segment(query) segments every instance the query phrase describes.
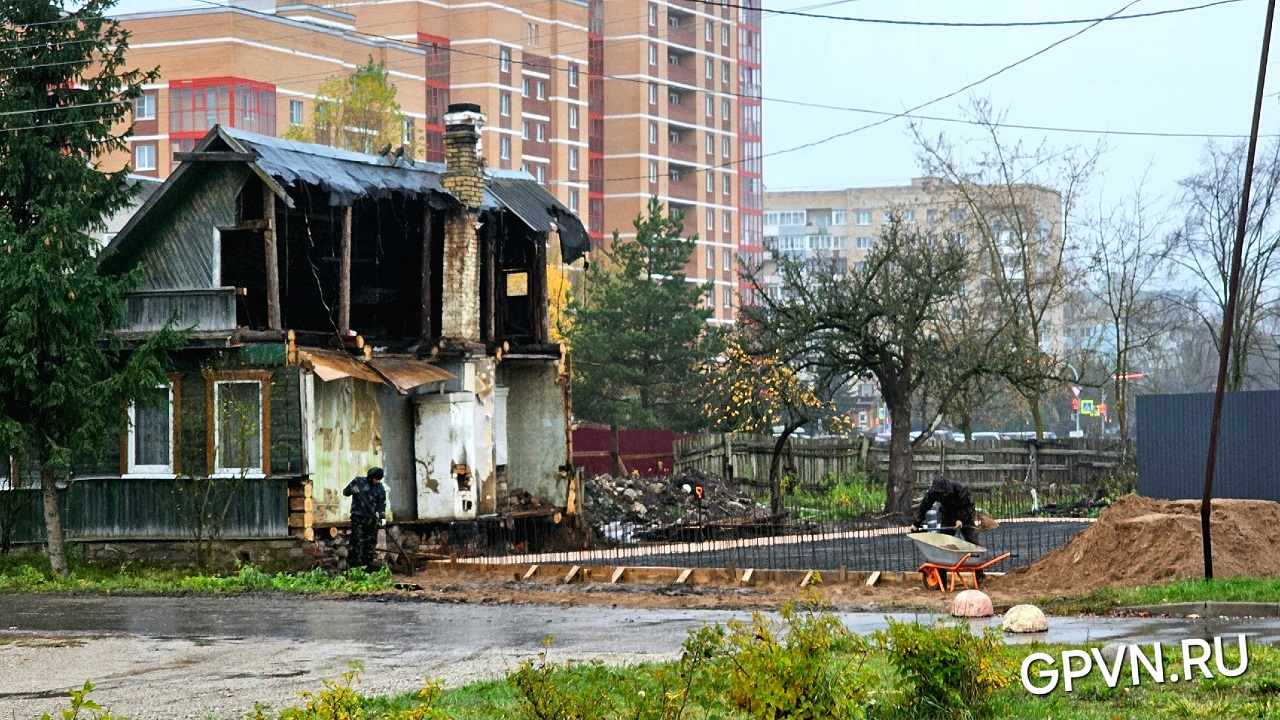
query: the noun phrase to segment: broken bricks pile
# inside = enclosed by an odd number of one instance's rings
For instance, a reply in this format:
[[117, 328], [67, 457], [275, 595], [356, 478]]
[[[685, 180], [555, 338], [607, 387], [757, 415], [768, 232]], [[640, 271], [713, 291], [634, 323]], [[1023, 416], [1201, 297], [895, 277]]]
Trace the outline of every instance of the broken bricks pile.
[[587, 478], [584, 484], [584, 507], [587, 519], [601, 537], [626, 542], [671, 537], [684, 528], [745, 524], [767, 522], [771, 517], [770, 509], [725, 482], [719, 476], [687, 468], [673, 476], [664, 478], [645, 478], [634, 475], [614, 478], [608, 475], [599, 475]]

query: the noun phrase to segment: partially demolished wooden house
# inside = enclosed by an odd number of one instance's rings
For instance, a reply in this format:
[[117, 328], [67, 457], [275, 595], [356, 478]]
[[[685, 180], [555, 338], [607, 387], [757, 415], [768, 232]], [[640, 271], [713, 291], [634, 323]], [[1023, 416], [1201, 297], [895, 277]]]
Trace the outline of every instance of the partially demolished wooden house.
[[581, 222], [525, 173], [485, 171], [477, 151], [483, 117], [476, 105], [451, 106], [446, 131], [447, 166], [411, 161], [390, 153], [371, 156], [214, 127], [112, 240], [101, 260], [106, 271], [139, 273], [139, 286], [127, 299], [126, 337], [143, 337], [171, 323], [190, 332], [170, 384], [131, 407], [129, 428], [104, 461], [73, 475], [66, 500], [70, 539], [182, 538], [181, 519], [161, 506], [178, 478], [194, 475], [240, 481], [223, 535], [236, 538], [311, 537], [316, 529], [347, 520], [350, 500], [340, 492], [348, 481], [374, 465], [385, 467], [392, 522], [502, 519], [511, 493], [531, 494], [547, 512], [573, 510], [567, 363], [561, 348], [549, 338], [547, 284], [548, 242], [558, 242], [562, 260], [569, 263], [585, 254], [590, 243]]

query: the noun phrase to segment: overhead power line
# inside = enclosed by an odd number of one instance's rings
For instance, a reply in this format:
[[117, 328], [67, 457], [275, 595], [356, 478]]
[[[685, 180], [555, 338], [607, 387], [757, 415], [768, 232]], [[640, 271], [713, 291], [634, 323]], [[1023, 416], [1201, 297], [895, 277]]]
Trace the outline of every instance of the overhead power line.
[[951, 21], [925, 21], [859, 17], [811, 13], [798, 10], [780, 10], [712, 0], [693, 0], [700, 4], [724, 8], [757, 11], [776, 16], [788, 16], [858, 23], [920, 27], [963, 28], [1011, 28], [1074, 25], [1148, 18], [1188, 12], [1240, 2], [1243, 0], [1222, 0], [1198, 5], [1126, 15], [1111, 15], [1103, 17], [1033, 21], [977, 22]]

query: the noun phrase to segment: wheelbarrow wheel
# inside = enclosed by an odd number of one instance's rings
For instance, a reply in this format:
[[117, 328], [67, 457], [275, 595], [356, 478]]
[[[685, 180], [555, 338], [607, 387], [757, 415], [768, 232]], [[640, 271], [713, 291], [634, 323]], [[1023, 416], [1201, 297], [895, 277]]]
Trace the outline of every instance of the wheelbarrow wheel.
[[[936, 570], [936, 576], [932, 573], [922, 573], [922, 581], [926, 589], [939, 589], [939, 583], [945, 588], [947, 580], [947, 571], [943, 570]], [[935, 581], [934, 577], [938, 578], [938, 581]]]

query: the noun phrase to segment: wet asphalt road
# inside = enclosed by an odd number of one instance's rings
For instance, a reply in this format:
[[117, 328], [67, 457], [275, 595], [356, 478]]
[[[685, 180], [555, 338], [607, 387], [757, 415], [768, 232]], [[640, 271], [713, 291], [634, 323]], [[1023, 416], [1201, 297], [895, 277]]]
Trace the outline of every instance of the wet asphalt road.
[[[317, 688], [322, 678], [334, 678], [354, 659], [368, 666], [361, 691], [370, 694], [415, 691], [424, 675], [456, 685], [499, 676], [522, 659], [536, 655], [546, 635], [553, 635], [552, 660], [600, 659], [613, 664], [674, 658], [689, 629], [746, 613], [701, 610], [447, 604], [273, 597], [177, 598], [0, 596], [0, 719], [36, 718], [63, 705], [66, 689], [90, 679], [101, 684], [94, 694], [115, 711], [138, 720], [243, 716], [259, 699], [277, 706], [295, 700], [298, 689]], [[1251, 644], [1280, 644], [1280, 619], [1199, 619], [1051, 618], [1049, 633], [1024, 639], [1101, 645], [1111, 641], [1175, 643], [1190, 637], [1249, 635]], [[850, 629], [865, 634], [884, 626], [883, 614], [852, 613], [840, 615]], [[998, 627], [998, 618], [974, 622], [975, 627]], [[927, 615], [895, 614], [898, 619], [930, 619]]]

